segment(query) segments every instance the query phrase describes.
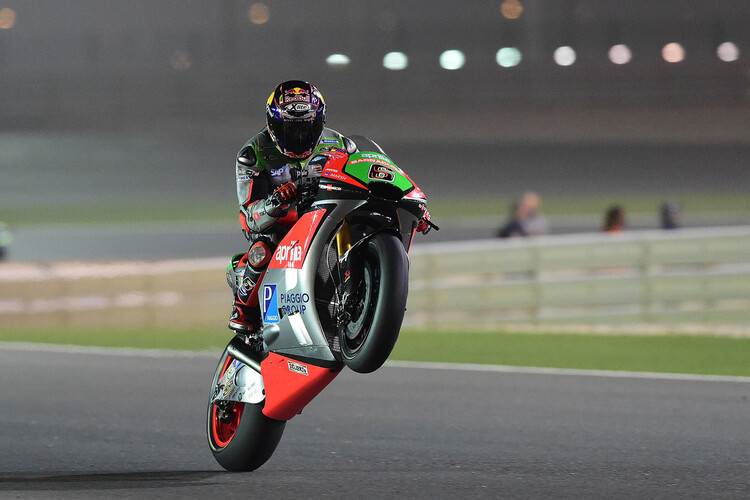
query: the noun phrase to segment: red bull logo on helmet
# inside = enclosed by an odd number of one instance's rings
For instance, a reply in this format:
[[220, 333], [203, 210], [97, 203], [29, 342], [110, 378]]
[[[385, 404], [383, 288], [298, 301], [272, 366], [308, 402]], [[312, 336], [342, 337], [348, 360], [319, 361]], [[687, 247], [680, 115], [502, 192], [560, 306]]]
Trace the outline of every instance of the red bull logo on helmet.
[[283, 102], [287, 103], [296, 102], [314, 102], [311, 98], [310, 93], [308, 90], [298, 87], [294, 87], [294, 88], [286, 90], [283, 97]]

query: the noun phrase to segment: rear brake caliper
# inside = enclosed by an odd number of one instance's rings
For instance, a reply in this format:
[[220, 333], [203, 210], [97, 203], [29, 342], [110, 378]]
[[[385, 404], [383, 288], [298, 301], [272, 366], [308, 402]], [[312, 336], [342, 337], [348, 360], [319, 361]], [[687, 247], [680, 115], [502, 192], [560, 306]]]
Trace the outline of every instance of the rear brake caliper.
[[230, 421], [233, 417], [234, 402], [228, 401], [220, 401], [216, 403], [216, 415], [219, 420], [225, 423]]

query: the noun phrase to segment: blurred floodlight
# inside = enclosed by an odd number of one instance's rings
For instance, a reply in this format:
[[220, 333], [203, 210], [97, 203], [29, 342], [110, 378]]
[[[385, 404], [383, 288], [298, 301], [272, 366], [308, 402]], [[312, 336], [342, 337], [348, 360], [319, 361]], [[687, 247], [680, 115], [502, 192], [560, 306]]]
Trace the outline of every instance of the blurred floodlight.
[[178, 71], [184, 71], [190, 69], [192, 65], [191, 57], [189, 53], [183, 50], [175, 50], [170, 59], [170, 63], [173, 68]]
[[337, 54], [332, 54], [327, 57], [326, 62], [329, 66], [336, 67], [342, 67], [348, 65], [350, 62], [350, 58], [344, 54], [336, 53]]
[[252, 4], [248, 11], [248, 17], [250, 21], [254, 24], [264, 24], [268, 22], [270, 18], [270, 10], [268, 6], [261, 2]]
[[455, 70], [459, 69], [464, 66], [465, 60], [465, 55], [459, 50], [447, 50], [442, 53], [439, 58], [440, 66], [445, 69], [450, 70]]
[[670, 63], [674, 63], [681, 62], [685, 57], [685, 51], [681, 44], [677, 43], [668, 43], [663, 47], [662, 52], [662, 56], [665, 61]]
[[731, 42], [724, 42], [718, 46], [717, 50], [717, 54], [719, 58], [723, 61], [728, 62], [732, 62], [738, 60], [740, 55], [738, 46]]
[[405, 69], [408, 65], [408, 58], [405, 53], [399, 52], [390, 52], [384, 56], [383, 61], [383, 66], [388, 69], [393, 70], [401, 70]]
[[498, 65], [505, 68], [517, 66], [521, 61], [522, 57], [521, 53], [517, 48], [513, 47], [505, 47], [497, 51], [496, 57], [496, 61]]
[[9, 8], [2, 8], [0, 11], [0, 29], [11, 29], [15, 25], [16, 17], [16, 12]]
[[576, 60], [576, 52], [572, 47], [568, 46], [561, 46], [556, 49], [553, 56], [556, 63], [561, 66], [569, 66], [573, 64]]
[[622, 44], [618, 44], [611, 47], [608, 54], [609, 58], [612, 63], [620, 65], [625, 64], [631, 61], [632, 57], [632, 53], [630, 49], [627, 45]]
[[501, 5], [501, 12], [504, 17], [508, 19], [516, 19], [520, 17], [523, 11], [523, 6], [519, 0], [504, 0]]

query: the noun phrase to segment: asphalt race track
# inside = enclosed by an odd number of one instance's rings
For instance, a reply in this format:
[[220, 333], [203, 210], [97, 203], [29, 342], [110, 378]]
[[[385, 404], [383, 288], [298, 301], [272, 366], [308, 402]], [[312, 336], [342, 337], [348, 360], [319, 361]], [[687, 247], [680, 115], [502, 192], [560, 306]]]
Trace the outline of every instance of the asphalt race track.
[[0, 445], [0, 497], [42, 498], [57, 497], [262, 498], [450, 498], [543, 497], [566, 498], [747, 498], [750, 493], [750, 380], [688, 377], [609, 376], [527, 370], [473, 370], [389, 365], [369, 376], [346, 371], [289, 424], [274, 457], [254, 473], [224, 473], [214, 461], [206, 445], [204, 426], [207, 387], [219, 353], [190, 355], [27, 346], [0, 344]]

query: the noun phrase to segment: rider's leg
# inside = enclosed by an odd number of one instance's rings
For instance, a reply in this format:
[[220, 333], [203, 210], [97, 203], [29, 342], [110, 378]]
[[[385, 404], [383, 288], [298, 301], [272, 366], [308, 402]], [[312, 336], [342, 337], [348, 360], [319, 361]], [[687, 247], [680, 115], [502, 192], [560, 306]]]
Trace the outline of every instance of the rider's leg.
[[263, 238], [253, 242], [244, 259], [247, 263], [241, 284], [235, 294], [233, 307], [228, 326], [239, 333], [253, 334], [259, 331], [261, 319], [258, 295], [258, 288], [273, 253], [274, 245], [267, 239]]

